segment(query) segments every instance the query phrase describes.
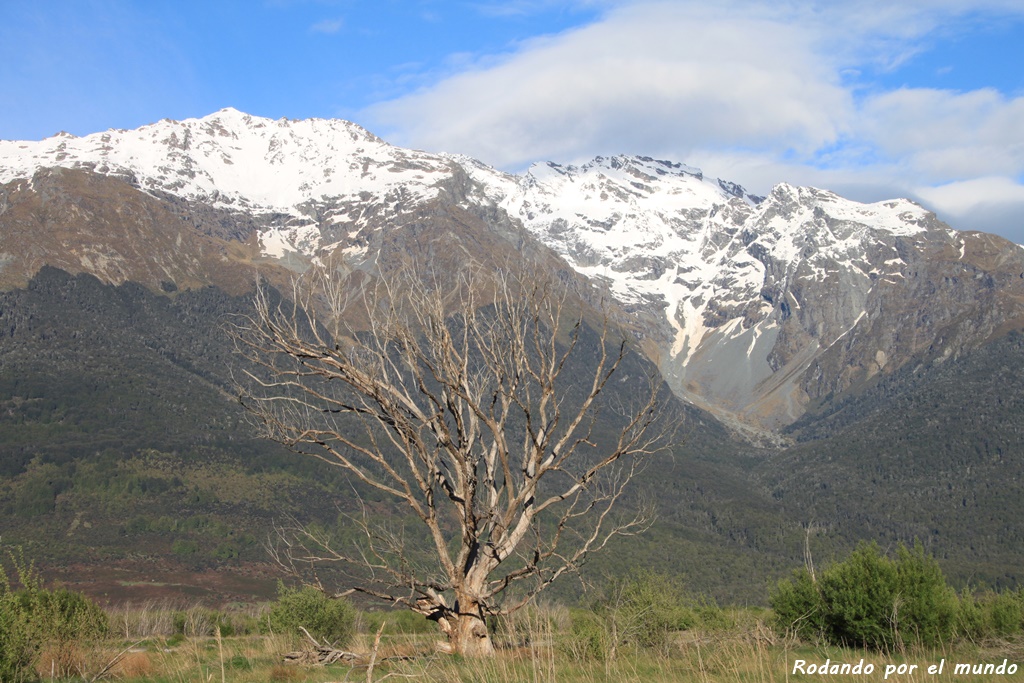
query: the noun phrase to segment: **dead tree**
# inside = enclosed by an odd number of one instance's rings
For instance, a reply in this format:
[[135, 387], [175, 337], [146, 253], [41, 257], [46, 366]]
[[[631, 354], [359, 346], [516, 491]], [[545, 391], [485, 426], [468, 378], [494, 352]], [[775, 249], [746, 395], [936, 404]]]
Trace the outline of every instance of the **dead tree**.
[[292, 302], [275, 303], [265, 289], [256, 296], [255, 313], [235, 327], [238, 348], [252, 364], [241, 397], [266, 436], [302, 453], [347, 470], [357, 481], [402, 505], [428, 540], [429, 562], [412, 558], [402, 533], [375, 523], [379, 516], [366, 512], [355, 517], [361, 540], [342, 548], [307, 528], [282, 536], [275, 558], [291, 568], [329, 562], [351, 567], [358, 580], [350, 589], [414, 610], [439, 623], [454, 652], [477, 657], [494, 652], [485, 617], [513, 612], [562, 575], [577, 570], [588, 554], [605, 546], [613, 535], [636, 533], [650, 523], [647, 513], [620, 518], [616, 505], [645, 457], [667, 446], [657, 401], [659, 381], [645, 376], [630, 408], [603, 401], [609, 381], [629, 354], [627, 339], [604, 320], [588, 326], [581, 301], [559, 280], [517, 276], [511, 272], [465, 275], [445, 287], [406, 274], [360, 290], [335, 281], [322, 269], [293, 287]]

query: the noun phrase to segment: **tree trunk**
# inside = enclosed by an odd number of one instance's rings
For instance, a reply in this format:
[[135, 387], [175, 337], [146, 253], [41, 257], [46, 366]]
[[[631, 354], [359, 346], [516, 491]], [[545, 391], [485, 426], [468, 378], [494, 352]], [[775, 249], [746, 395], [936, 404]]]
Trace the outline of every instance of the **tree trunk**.
[[441, 623], [442, 628], [447, 633], [452, 652], [469, 658], [488, 657], [494, 655], [494, 649], [479, 600], [468, 597], [458, 597], [456, 601], [453, 610]]

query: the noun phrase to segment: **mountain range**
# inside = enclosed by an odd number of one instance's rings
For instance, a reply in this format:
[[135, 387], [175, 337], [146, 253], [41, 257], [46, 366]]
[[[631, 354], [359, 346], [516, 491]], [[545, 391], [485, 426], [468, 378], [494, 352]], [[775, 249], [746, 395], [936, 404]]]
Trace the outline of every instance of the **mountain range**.
[[[407, 150], [389, 144], [353, 123], [337, 120], [269, 120], [226, 109], [206, 117], [75, 137], [63, 133], [41, 141], [0, 141], [0, 333], [8, 425], [0, 500], [15, 501], [43, 465], [88, 458], [96, 444], [55, 414], [25, 412], [41, 397], [65, 410], [89, 399], [89, 376], [130, 384], [95, 365], [105, 341], [127, 359], [124, 372], [146, 383], [148, 353], [170, 365], [158, 399], [138, 402], [142, 413], [158, 413], [164, 400], [186, 407], [224, 400], [224, 416], [232, 415], [227, 381], [230, 351], [217, 336], [217, 317], [242, 308], [258, 277], [284, 289], [293, 276], [319, 265], [356, 284], [414, 262], [441, 274], [470, 259], [488, 266], [525, 254], [540, 267], [578, 278], [640, 342], [638, 347], [690, 413], [691, 434], [671, 477], [658, 477], [657, 495], [666, 508], [658, 533], [705, 550], [716, 544], [735, 567], [761, 561], [769, 574], [787, 565], [806, 528], [829, 529], [836, 547], [867, 536], [891, 541], [924, 538], [962, 574], [1011, 583], [1023, 554], [1024, 512], [1016, 509], [1021, 485], [1021, 437], [1016, 427], [1024, 304], [1024, 248], [993, 235], [952, 229], [923, 207], [903, 198], [865, 205], [824, 190], [779, 183], [764, 197], [680, 163], [635, 156], [599, 157], [581, 165], [535, 164], [522, 174], [507, 174], [464, 156]], [[210, 407], [201, 412], [219, 426], [167, 440], [182, 453], [216, 440], [222, 456], [246, 438], [237, 416], [218, 421]], [[144, 448], [161, 448], [158, 435], [179, 422], [166, 422], [145, 438], [125, 438], [127, 414], [110, 411], [111, 449], [135, 456]], [[66, 311], [71, 293], [88, 290], [96, 324]], [[17, 436], [16, 421], [52, 438], [46, 444]], [[75, 487], [51, 486], [54, 516]], [[980, 519], [995, 529], [982, 544], [969, 530]], [[60, 351], [60, 339], [85, 345], [74, 353]], [[105, 418], [80, 406], [92, 426]], [[723, 591], [741, 578], [709, 583]], [[129, 333], [117, 326], [152, 325]]]

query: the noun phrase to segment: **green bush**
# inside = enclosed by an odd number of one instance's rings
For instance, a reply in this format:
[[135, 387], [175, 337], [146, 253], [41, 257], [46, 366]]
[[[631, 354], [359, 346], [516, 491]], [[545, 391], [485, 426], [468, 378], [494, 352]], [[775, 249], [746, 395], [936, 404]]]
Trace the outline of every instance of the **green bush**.
[[667, 644], [671, 633], [689, 628], [696, 622], [696, 614], [684, 601], [683, 588], [664, 575], [643, 572], [613, 583], [607, 597], [597, 605], [599, 614], [604, 612], [608, 618], [618, 622], [619, 641], [645, 648], [664, 648]]
[[279, 582], [277, 599], [267, 614], [267, 628], [270, 632], [300, 634], [300, 628], [304, 628], [314, 637], [339, 645], [347, 643], [354, 633], [356, 612], [349, 600], [338, 598], [329, 598], [321, 591], [309, 586], [298, 588], [290, 588]]
[[956, 630], [959, 635], [972, 640], [982, 640], [990, 638], [1002, 638], [1019, 633], [1024, 625], [1024, 607], [1021, 603], [1021, 594], [1016, 592], [1000, 593], [988, 591], [975, 596], [965, 591], [961, 597], [956, 619]]
[[1018, 595], [1011, 593], [1001, 593], [992, 596], [992, 598], [986, 602], [984, 612], [986, 618], [985, 622], [992, 635], [998, 637], [1006, 637], [1017, 633], [1021, 630], [1022, 618], [1022, 610]]
[[797, 572], [792, 579], [781, 581], [770, 597], [777, 625], [806, 639], [819, 638], [834, 644], [892, 650], [910, 641], [934, 646], [952, 638], [958, 614], [957, 596], [946, 583], [936, 561], [926, 555], [919, 544], [912, 550], [900, 544], [895, 561], [883, 555], [877, 544], [862, 544], [844, 561], [826, 569], [815, 583], [806, 571]]
[[36, 606], [42, 619], [45, 623], [43, 630], [46, 637], [53, 640], [93, 639], [105, 636], [109, 630], [109, 622], [106, 613], [95, 603], [83, 594], [60, 588], [52, 590], [40, 590], [36, 599]]
[[794, 572], [790, 579], [781, 580], [775, 588], [770, 598], [776, 624], [782, 631], [791, 632], [804, 640], [813, 641], [821, 639], [825, 632], [824, 609], [818, 587], [806, 569], [801, 569]]
[[702, 597], [690, 606], [693, 621], [679, 628], [698, 628], [708, 631], [721, 631], [735, 628], [737, 624], [735, 613], [729, 613], [721, 607], [712, 599]]
[[83, 595], [63, 589], [46, 590], [32, 567], [19, 558], [12, 558], [20, 589], [13, 589], [5, 568], [0, 564], [0, 681], [17, 683], [36, 679], [34, 667], [43, 645], [51, 646], [55, 654], [56, 673], [64, 677], [74, 674], [74, 654], [82, 643], [104, 636], [108, 630], [107, 616], [97, 605]]
[[218, 545], [213, 553], [214, 558], [224, 561], [226, 560], [237, 559], [239, 556], [239, 549], [234, 543], [226, 542]]
[[[8, 681], [15, 683], [32, 679], [34, 673], [33, 666], [39, 651], [40, 644], [35, 634], [35, 624], [31, 610], [26, 610], [23, 602], [11, 587], [5, 568], [0, 567], [0, 681]], [[23, 568], [18, 566], [19, 580], [24, 584], [29, 583], [31, 578], [23, 572]]]
[[897, 588], [899, 592], [894, 600], [897, 607], [895, 618], [900, 633], [906, 638], [932, 646], [948, 642], [953, 635], [957, 611], [957, 595], [947, 583], [936, 560], [926, 554], [922, 545], [916, 543], [912, 550], [901, 544], [897, 549], [896, 567], [897, 571]]
[[[606, 588], [603, 595], [592, 603], [590, 611], [573, 611], [569, 638], [565, 648], [573, 657], [582, 658], [614, 659], [623, 647], [664, 650], [670, 645], [672, 633], [694, 626], [698, 620], [697, 613], [681, 587], [665, 576], [648, 572], [640, 572], [624, 578], [611, 581]], [[712, 621], [721, 619], [722, 615], [715, 605], [703, 605], [702, 609]]]
[[590, 610], [574, 609], [570, 611], [571, 625], [569, 632], [560, 642], [560, 649], [576, 661], [603, 660], [608, 658], [610, 650], [609, 635], [605, 622], [596, 614]]
[[178, 539], [173, 542], [172, 547], [172, 552], [177, 555], [184, 556], [196, 555], [200, 549], [197, 541], [186, 539]]

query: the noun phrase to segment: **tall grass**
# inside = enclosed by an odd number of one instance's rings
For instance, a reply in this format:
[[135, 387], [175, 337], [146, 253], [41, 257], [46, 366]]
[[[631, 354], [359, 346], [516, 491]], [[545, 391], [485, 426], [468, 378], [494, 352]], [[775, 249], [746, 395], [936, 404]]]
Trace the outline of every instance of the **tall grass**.
[[[914, 676], [891, 675], [887, 681], [951, 683], [967, 679], [953, 676], [951, 662], [1001, 662], [1004, 657], [1022, 664], [1024, 642], [1010, 638], [985, 645], [966, 642], [954, 648], [933, 650], [911, 645], [904, 654], [882, 654], [864, 650], [816, 645], [784, 638], [767, 627], [763, 610], [726, 610], [728, 623], [715, 628], [700, 627], [672, 634], [668, 647], [621, 649], [616, 659], [582, 659], [571, 656], [565, 642], [572, 638], [565, 607], [551, 606], [527, 609], [496, 629], [497, 656], [480, 662], [438, 653], [439, 633], [385, 633], [382, 637], [372, 680], [413, 680], [428, 683], [687, 683], [780, 683], [799, 680], [850, 683], [850, 675], [792, 675], [796, 659], [811, 663], [873, 662], [876, 674], [858, 680], [881, 680], [886, 666], [914, 663], [920, 666]], [[282, 664], [282, 653], [303, 647], [303, 640], [286, 635], [253, 634], [218, 638], [207, 635], [154, 637], [133, 649], [111, 670], [109, 679], [130, 683], [329, 683], [366, 680], [366, 666], [300, 667]], [[116, 640], [90, 650], [85, 673], [94, 672], [124, 647], [120, 633]], [[352, 650], [369, 653], [376, 633], [363, 632], [351, 643]], [[948, 661], [942, 676], [923, 676], [923, 668], [944, 658]], [[970, 677], [972, 681], [1015, 680], [1009, 676]], [[49, 680], [50, 670], [40, 670], [42, 680]]]
[[114, 606], [107, 609], [111, 631], [126, 640], [138, 640], [152, 638], [214, 636], [219, 632], [223, 635], [244, 635], [256, 633], [265, 622], [269, 608], [268, 604], [234, 605], [224, 609], [212, 609], [200, 603], [177, 600], [162, 600]]

